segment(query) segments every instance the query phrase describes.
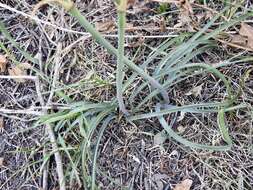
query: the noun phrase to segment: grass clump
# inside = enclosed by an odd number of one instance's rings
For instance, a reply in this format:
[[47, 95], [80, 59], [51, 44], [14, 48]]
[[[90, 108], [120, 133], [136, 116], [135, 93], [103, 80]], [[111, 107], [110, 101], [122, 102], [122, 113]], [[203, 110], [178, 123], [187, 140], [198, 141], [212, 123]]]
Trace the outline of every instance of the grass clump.
[[[244, 108], [248, 105], [235, 105], [236, 100], [236, 96], [232, 89], [230, 82], [223, 73], [218, 70], [219, 67], [236, 64], [237, 60], [232, 59], [215, 66], [211, 66], [204, 63], [191, 63], [192, 59], [209, 49], [215, 47], [215, 43], [212, 39], [226, 29], [240, 22], [253, 15], [252, 13], [248, 13], [237, 18], [221, 24], [219, 28], [215, 29], [211, 32], [207, 33], [207, 31], [220, 17], [226, 10], [216, 16], [198, 32], [190, 37], [187, 41], [177, 45], [174, 49], [167, 51], [181, 39], [183, 35], [177, 38], [167, 40], [152, 51], [140, 67], [124, 55], [124, 44], [126, 16], [126, 1], [122, 0], [116, 1], [118, 13], [118, 48], [116, 48], [99, 33], [93, 26], [80, 12], [74, 5], [71, 0], [47, 0], [41, 2], [35, 7], [35, 11], [39, 9], [43, 4], [55, 2], [62, 6], [91, 34], [94, 39], [110, 53], [117, 57], [116, 83], [117, 95], [109, 102], [85, 102], [69, 103], [68, 109], [54, 113], [50, 113], [40, 118], [37, 125], [53, 125], [55, 133], [62, 132], [58, 136], [57, 141], [67, 156], [70, 161], [70, 167], [67, 168], [69, 176], [65, 176], [71, 181], [76, 180], [88, 189], [97, 189], [96, 180], [96, 174], [98, 171], [96, 162], [99, 154], [99, 147], [101, 139], [106, 128], [112, 121], [119, 118], [118, 109], [123, 113], [127, 122], [132, 122], [144, 119], [156, 118], [170, 137], [176, 141], [188, 147], [195, 149], [218, 151], [223, 151], [231, 149], [232, 143], [226, 123], [225, 113], [235, 109]], [[169, 114], [174, 114], [179, 112], [198, 113], [204, 114], [209, 113], [217, 113], [217, 123], [222, 137], [226, 144], [217, 146], [207, 145], [192, 142], [184, 138], [176, 133], [166, 120], [165, 116]], [[226, 89], [223, 102], [206, 102], [195, 104], [176, 106], [168, 94], [169, 89], [183, 81], [191, 77], [198, 75], [203, 75], [209, 72], [222, 82]], [[136, 87], [129, 98], [124, 102], [123, 98], [124, 94], [131, 86], [136, 79], [138, 75], [146, 80]], [[136, 102], [136, 99], [141, 92], [151, 86], [150, 92], [145, 98], [140, 101]], [[12, 40], [2, 23], [0, 29], [15, 47], [19, 46]], [[92, 147], [93, 136], [98, 126], [101, 126], [97, 136], [95, 147]], [[124, 81], [124, 72], [126, 65], [133, 73]], [[38, 62], [20, 48], [17, 48], [31, 61], [36, 63]], [[76, 144], [72, 145], [64, 140], [70, 137], [75, 139]], [[153, 108], [149, 113], [146, 105], [150, 102], [154, 103]], [[80, 178], [77, 172], [80, 165], [82, 166], [82, 174]], [[152, 72], [145, 72], [149, 67], [153, 67]], [[159, 59], [157, 66], [153, 65], [154, 60]]]

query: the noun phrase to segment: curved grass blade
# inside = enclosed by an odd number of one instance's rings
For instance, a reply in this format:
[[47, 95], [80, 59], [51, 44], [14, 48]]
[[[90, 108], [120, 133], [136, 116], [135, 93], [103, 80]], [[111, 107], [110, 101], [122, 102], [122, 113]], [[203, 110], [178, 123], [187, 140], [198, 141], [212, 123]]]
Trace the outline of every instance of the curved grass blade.
[[[225, 123], [223, 115], [219, 115], [223, 112], [219, 112], [218, 120], [220, 131], [221, 132], [223, 137], [225, 137], [224, 139], [228, 145], [220, 146], [205, 145], [201, 144], [192, 142], [182, 137], [172, 130], [171, 126], [169, 126], [164, 118], [160, 116], [158, 119], [160, 123], [169, 136], [178, 142], [188, 147], [192, 148], [205, 150], [220, 151], [225, 151], [230, 150], [232, 146], [232, 142], [227, 132], [226, 127], [224, 124]], [[158, 112], [160, 112], [160, 105], [157, 105], [156, 110]]]
[[[183, 73], [176, 74], [178, 73], [174, 71], [178, 71], [178, 69], [176, 68], [165, 68], [163, 72], [156, 76], [155, 75], [155, 79], [161, 79], [165, 75], [171, 75], [171, 78], [164, 83], [163, 86], [165, 89], [172, 85], [172, 84], [170, 85], [171, 82], [178, 78], [181, 78], [183, 75]], [[175, 65], [184, 65], [188, 62], [193, 58], [198, 55], [202, 53], [210, 47], [210, 45], [207, 45], [191, 53], [187, 56], [185, 58], [183, 53], [182, 60], [178, 60], [179, 62]], [[130, 103], [133, 102], [134, 98], [149, 84], [146, 82], [145, 82], [142, 84], [131, 94], [129, 99]], [[150, 93], [138, 106], [139, 109], [141, 105], [142, 105], [148, 100], [151, 95]], [[151, 93], [155, 93], [156, 96], [157, 94], [157, 90], [155, 90]], [[189, 76], [189, 73], [187, 72], [184, 74]]]
[[[228, 94], [228, 100], [231, 104], [233, 101], [232, 91], [229, 83], [223, 74], [218, 70], [216, 68], [206, 64], [196, 63], [193, 64], [188, 64], [180, 66], [178, 66], [170, 70], [170, 71], [175, 73], [179, 70], [195, 67], [204, 68], [206, 72], [207, 71], [212, 73], [218, 77], [223, 81], [225, 86], [226, 86], [226, 90]], [[136, 109], [138, 109], [143, 105], [149, 100], [159, 93], [157, 92], [159, 91], [155, 90], [152, 92], [139, 103]], [[183, 80], [181, 79], [179, 80], [174, 83], [171, 83], [178, 78], [179, 78], [183, 75], [177, 74], [179, 75], [174, 78], [170, 78], [172, 79], [166, 81], [163, 86], [164, 88], [168, 88], [168, 87], [176, 84]], [[166, 73], [161, 73], [161, 75], [164, 75]], [[186, 78], [190, 77], [189, 74]], [[143, 86], [144, 85], [140, 86], [143, 87]]]
[[226, 8], [219, 14], [218, 14], [208, 23], [198, 32], [187, 42], [177, 47], [177, 49], [166, 57], [168, 58], [164, 60], [160, 63], [155, 72], [156, 76], [159, 73], [165, 64], [172, 66], [173, 62], [179, 58], [177, 57], [181, 55], [179, 54], [183, 54], [188, 51], [188, 50], [198, 46], [199, 45], [203, 43], [206, 43], [206, 40], [213, 38], [219, 34], [224, 30], [242, 21], [251, 16], [253, 16], [253, 11], [252, 11], [249, 13], [242, 15], [238, 18], [229, 21], [224, 24], [223, 24], [218, 28], [209, 33], [205, 34], [206, 35], [201, 36], [222, 14], [228, 8]]
[[[160, 63], [157, 70], [155, 72], [157, 75], [160, 71], [162, 67], [166, 65], [166, 67], [163, 71], [164, 76], [167, 72], [172, 72], [171, 69], [172, 66], [178, 64], [176, 63], [180, 60], [179, 58], [185, 55], [186, 50], [190, 49], [191, 50], [195, 47], [200, 44], [206, 43], [206, 39], [207, 40], [215, 36], [224, 30], [245, 19], [253, 15], [253, 13], [248, 13], [230, 22], [228, 22], [224, 24], [220, 27], [212, 32], [207, 34], [202, 37], [200, 37], [215, 21], [220, 16], [218, 15], [211, 21], [200, 31], [196, 34], [185, 44], [183, 44], [177, 48], [174, 52], [169, 53]], [[133, 100], [133, 97], [137, 95], [136, 91], [134, 91], [136, 92], [131, 95], [130, 100]], [[143, 84], [137, 91], [138, 92], [142, 91], [140, 89], [146, 87]], [[157, 77], [154, 78], [157, 79]]]
[[228, 104], [227, 102], [221, 102], [223, 103], [217, 102], [219, 103], [205, 103], [195, 104], [180, 106], [173, 106], [170, 108], [165, 109], [160, 111], [155, 111], [157, 112], [143, 114], [131, 116], [128, 119], [131, 121], [143, 119], [147, 119], [149, 118], [162, 116], [171, 113], [173, 113], [181, 111], [187, 112], [198, 113], [214, 112], [214, 113], [218, 112], [220, 108], [223, 108], [229, 105]]
[[95, 185], [96, 177], [97, 167], [96, 169], [97, 158], [99, 153], [98, 151], [101, 139], [102, 139], [103, 134], [105, 130], [105, 129], [111, 121], [111, 120], [115, 118], [114, 116], [109, 115], [103, 122], [103, 123], [97, 137], [97, 140], [94, 152], [92, 167], [92, 181], [91, 190], [95, 190]]
[[46, 123], [47, 124], [55, 122], [62, 120], [70, 119], [76, 116], [81, 113], [91, 109], [99, 109], [103, 110], [105, 109], [109, 109], [113, 107], [114, 106], [103, 103], [96, 103], [92, 104], [88, 103], [86, 104], [84, 104], [81, 106], [76, 107], [69, 111], [65, 111], [54, 114], [47, 115], [42, 117], [41, 120], [42, 123]]
[[[145, 69], [148, 65], [149, 64], [157, 58], [158, 56], [163, 54], [162, 52], [166, 50], [169, 47], [177, 42], [177, 38], [179, 37], [177, 37], [172, 39], [166, 40], [156, 48], [153, 48], [153, 51], [148, 55], [148, 59], [141, 64], [143, 65], [139, 66], [143, 69]], [[133, 73], [127, 80], [124, 85], [123, 87], [123, 91], [125, 91], [132, 83], [136, 78], [138, 75], [137, 73]]]
[[160, 62], [154, 73], [156, 75], [158, 75], [166, 63], [168, 68], [168, 64], [169, 60], [171, 60], [169, 65], [173, 66], [171, 65], [176, 62], [177, 62], [178, 59], [184, 55], [190, 52], [201, 43], [196, 40], [219, 18], [226, 9], [226, 8], [219, 14], [218, 14], [199, 31], [187, 42], [180, 45], [174, 50], [168, 54], [163, 61]]
[[232, 141], [229, 135], [227, 125], [226, 127], [225, 118], [225, 113], [224, 109], [221, 109], [218, 113], [218, 117], [217, 122], [220, 130], [222, 134], [222, 136], [225, 141], [228, 145], [232, 145]]
[[100, 113], [97, 116], [93, 116], [93, 117], [88, 124], [87, 129], [87, 139], [84, 139], [82, 143], [81, 150], [82, 166], [83, 180], [84, 184], [86, 184], [88, 183], [85, 178], [89, 172], [87, 172], [88, 168], [86, 167], [85, 163], [87, 163], [87, 158], [89, 154], [90, 149], [89, 148], [91, 140], [91, 139], [96, 128], [103, 119], [107, 116], [112, 113], [113, 110], [111, 109], [106, 109]]

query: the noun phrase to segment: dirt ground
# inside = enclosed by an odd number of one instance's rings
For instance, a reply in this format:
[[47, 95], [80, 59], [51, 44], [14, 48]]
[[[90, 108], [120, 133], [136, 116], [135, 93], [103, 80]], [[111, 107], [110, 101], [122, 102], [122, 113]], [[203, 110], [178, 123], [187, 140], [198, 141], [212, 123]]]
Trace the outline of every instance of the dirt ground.
[[[159, 144], [154, 140], [163, 130], [157, 119], [149, 119], [136, 122], [127, 122], [121, 115], [106, 128], [100, 142], [97, 169], [96, 183], [98, 189], [168, 190], [173, 188], [185, 179], [192, 180], [191, 189], [220, 190], [224, 189], [235, 190], [252, 189], [253, 183], [252, 110], [237, 110], [227, 115], [227, 123], [233, 143], [232, 150], [222, 152], [190, 149], [168, 137]], [[45, 101], [49, 100], [52, 89], [56, 92], [47, 106], [47, 111], [58, 112], [60, 107], [69, 105], [68, 99], [61, 92], [74, 101], [108, 102], [112, 100], [115, 95], [115, 80], [116, 58], [95, 42], [85, 30], [70, 16], [63, 9], [56, 6], [45, 6], [40, 9], [35, 20], [28, 18], [37, 2], [33, 0], [0, 0], [0, 19], [5, 25], [12, 37], [24, 50], [41, 61], [36, 65], [29, 62], [25, 56], [0, 32], [0, 42], [10, 51], [7, 68], [13, 67], [16, 61], [20, 63], [28, 62], [32, 67], [27, 70], [27, 75], [40, 77], [40, 82], [41, 93]], [[40, 126], [34, 125], [43, 111], [35, 80], [26, 80], [21, 83], [7, 77], [0, 79], [0, 116], [4, 121], [4, 126], [0, 131], [0, 158], [4, 159], [0, 167], [0, 189], [7, 190], [13, 190], [20, 189], [25, 190], [42, 189], [44, 165], [46, 165], [48, 189], [59, 189], [56, 166], [48, 136], [44, 125]], [[167, 8], [169, 12], [163, 15], [158, 9], [164, 9], [156, 2], [146, 3], [140, 0], [135, 2], [129, 9], [127, 16], [128, 27], [126, 41], [126, 54], [134, 60], [139, 66], [152, 49], [148, 47], [156, 47], [167, 39], [176, 37], [182, 32], [191, 30], [190, 25], [175, 27], [179, 20], [179, 8], [173, 4]], [[174, 103], [183, 104], [221, 100], [225, 91], [224, 85], [211, 74], [207, 74], [189, 78], [172, 87], [168, 92]], [[217, 114], [209, 113], [204, 115], [190, 113], [178, 114], [177, 122], [172, 126], [175, 131], [192, 141], [206, 144], [211, 143], [216, 144], [220, 142], [224, 143], [217, 129]], [[117, 45], [116, 11], [114, 4], [109, 0], [102, 1], [96, 0], [77, 0], [76, 5], [87, 19], [95, 25], [112, 44]], [[229, 79], [235, 92], [243, 89], [238, 98], [237, 103], [253, 104], [253, 66], [252, 61], [246, 61], [219, 69]], [[236, 55], [252, 56], [252, 51], [233, 47], [217, 41], [217, 47], [193, 58], [193, 62], [203, 61], [208, 64], [213, 65]], [[81, 153], [79, 149], [83, 138], [81, 134], [67, 130], [72, 124], [66, 123], [63, 127], [56, 125], [54, 129], [56, 136], [65, 140], [72, 158], [77, 158]], [[67, 189], [85, 189], [74, 176], [72, 168], [75, 163], [78, 175], [82, 175], [80, 162], [71, 163], [68, 153], [61, 148], [64, 169], [67, 181]], [[207, 1], [210, 12], [214, 13], [220, 10], [223, 5], [220, 1]], [[195, 20], [209, 10], [194, 5]], [[129, 97], [142, 80], [138, 77], [124, 96]], [[135, 98], [134, 103], [143, 100], [152, 88], [146, 88]], [[95, 130], [90, 147], [94, 150], [101, 126]], [[202, 84], [201, 95], [196, 96], [189, 94], [190, 90]], [[242, 12], [253, 5], [250, 1], [245, 1], [237, 12]], [[145, 110], [152, 110], [155, 102], [148, 102], [145, 106]], [[242, 87], [240, 81], [246, 72], [249, 76]], [[0, 45], [0, 54], [6, 54], [4, 48]], [[7, 69], [0, 76], [10, 76]], [[86, 168], [92, 168], [92, 163], [89, 159]], [[125, 79], [133, 72], [127, 70]], [[166, 115], [168, 122], [174, 115]], [[58, 80], [53, 87], [55, 76]], [[239, 26], [234, 26], [236, 32]], [[199, 4], [203, 1], [194, 1]]]

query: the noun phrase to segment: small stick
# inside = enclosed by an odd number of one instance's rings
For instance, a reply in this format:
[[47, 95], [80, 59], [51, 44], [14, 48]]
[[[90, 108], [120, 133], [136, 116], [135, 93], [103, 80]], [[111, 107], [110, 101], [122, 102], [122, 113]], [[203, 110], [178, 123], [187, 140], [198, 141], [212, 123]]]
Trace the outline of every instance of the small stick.
[[41, 116], [44, 114], [41, 112], [27, 109], [21, 110], [16, 110], [10, 109], [0, 108], [0, 113], [9, 114], [25, 114], [30, 115]]
[[[47, 190], [48, 188], [48, 166], [49, 166], [48, 162], [47, 162], [44, 167], [43, 170], [43, 175], [42, 186], [43, 190]], [[47, 154], [46, 153], [46, 149], [44, 147], [43, 151], [43, 155]]]
[[36, 80], [36, 76], [21, 75], [19, 76], [12, 76], [0, 75], [0, 79], [23, 79], [32, 80]]

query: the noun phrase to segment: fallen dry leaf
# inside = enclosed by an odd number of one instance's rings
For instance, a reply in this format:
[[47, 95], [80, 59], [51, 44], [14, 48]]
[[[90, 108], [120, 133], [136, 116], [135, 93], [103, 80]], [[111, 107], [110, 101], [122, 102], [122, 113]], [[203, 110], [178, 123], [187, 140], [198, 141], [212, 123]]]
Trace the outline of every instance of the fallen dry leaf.
[[189, 1], [190, 0], [180, 0], [181, 5], [183, 8], [184, 9], [190, 13], [191, 14], [193, 14], [193, 10], [191, 5]]
[[183, 27], [187, 29], [187, 31], [192, 32], [194, 32], [195, 31], [193, 26], [194, 26], [193, 22], [190, 16], [190, 12], [189, 11], [185, 9], [181, 9], [178, 17], [179, 17], [178, 23], [175, 26], [174, 24], [174, 28], [178, 28]]
[[166, 32], [166, 23], [164, 17], [161, 17], [159, 24], [160, 26], [160, 31], [162, 32]]
[[0, 132], [1, 134], [4, 130], [4, 121], [3, 117], [0, 117]]
[[1, 168], [4, 164], [4, 158], [2, 157], [0, 157], [0, 166]]
[[164, 131], [162, 131], [158, 133], [154, 136], [154, 144], [155, 146], [159, 146], [163, 144], [167, 138], [167, 136]]
[[244, 37], [240, 35], [235, 35], [233, 36], [232, 37], [231, 43], [232, 41], [232, 43], [244, 46], [248, 45], [247, 44], [247, 38]]
[[138, 47], [142, 45], [143, 45], [143, 44], [145, 40], [145, 38], [141, 37], [139, 38], [138, 39], [138, 40], [134, 42], [130, 43], [127, 44], [127, 47], [133, 48]]
[[25, 62], [21, 64], [20, 63], [19, 67], [27, 70], [27, 69], [31, 69], [32, 67], [29, 63]]
[[245, 23], [241, 23], [241, 27], [239, 33], [241, 36], [245, 36], [251, 38], [253, 38], [252, 34], [253, 32], [253, 27]]
[[[16, 65], [8, 69], [8, 72], [10, 76], [20, 76], [27, 75], [27, 68], [28, 70], [31, 66], [31, 65], [27, 63], [23, 63], [23, 64]], [[17, 81], [15, 82], [24, 83], [25, 81], [25, 79], [18, 78], [13, 80]]]
[[1, 55], [0, 56], [0, 72], [4, 72], [6, 69], [7, 60], [5, 56]]
[[247, 46], [251, 48], [252, 50], [253, 48], [253, 38], [249, 38], [247, 42]]
[[203, 84], [202, 84], [198, 86], [197, 86], [192, 89], [187, 93], [186, 94], [187, 96], [192, 95], [194, 95], [196, 97], [200, 95], [201, 93]]
[[101, 22], [96, 22], [95, 24], [95, 28], [100, 32], [108, 33], [112, 32], [115, 28], [115, 25], [114, 21], [110, 20], [109, 21]]
[[181, 182], [182, 183], [177, 184], [173, 190], [190, 190], [191, 186], [193, 182], [193, 181], [189, 179], [186, 179]]
[[214, 16], [214, 15], [211, 11], [207, 11], [206, 14], [205, 18], [211, 20]]
[[185, 127], [180, 125], [180, 126], [177, 127], [177, 131], [180, 133], [183, 133], [184, 132], [186, 128]]
[[247, 37], [247, 46], [253, 49], [253, 34], [252, 36], [253, 32], [253, 27], [245, 23], [241, 23], [241, 27], [239, 33], [241, 36]]

